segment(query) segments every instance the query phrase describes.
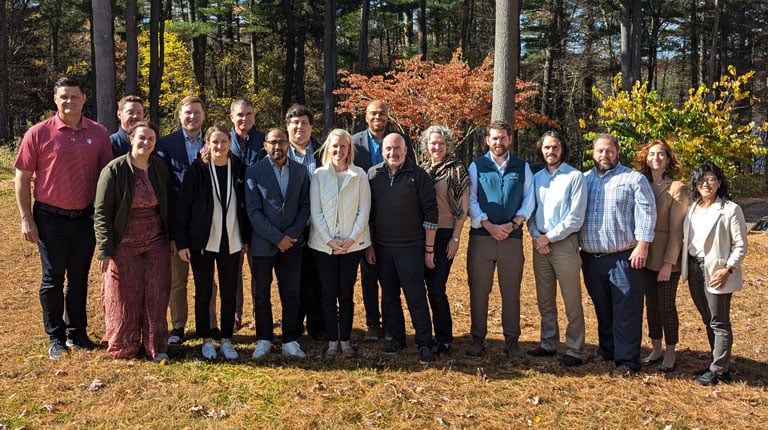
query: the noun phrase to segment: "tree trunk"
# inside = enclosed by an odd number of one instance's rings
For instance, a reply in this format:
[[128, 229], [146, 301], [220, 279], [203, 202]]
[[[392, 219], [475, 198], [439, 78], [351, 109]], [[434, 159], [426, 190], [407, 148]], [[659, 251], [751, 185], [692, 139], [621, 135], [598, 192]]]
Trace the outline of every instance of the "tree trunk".
[[[206, 66], [207, 44], [207, 37], [204, 33], [192, 39], [192, 50], [193, 70], [198, 87], [198, 94], [201, 98], [205, 99], [207, 85], [205, 72]], [[207, 0], [188, 0], [188, 14], [189, 22], [193, 23], [200, 20], [205, 21], [204, 15], [197, 13], [197, 1], [202, 9], [207, 6]]]
[[418, 33], [419, 53], [421, 61], [427, 61], [427, 29], [426, 4], [426, 0], [419, 0], [418, 27]]
[[519, 0], [496, 1], [495, 24], [494, 71], [492, 110], [492, 120], [506, 121], [514, 126], [516, 79], [518, 72], [518, 63], [519, 45], [514, 42], [518, 39], [519, 23]]
[[622, 90], [629, 91], [634, 83], [640, 79], [640, 70], [642, 26], [642, 19], [641, 4], [640, 0], [621, 0], [620, 15], [621, 53]]
[[690, 26], [690, 75], [691, 88], [697, 88], [700, 82], [699, 77], [699, 24], [697, 6], [696, 1], [691, 1], [690, 18], [691, 23]]
[[95, 74], [97, 110], [96, 120], [112, 132], [117, 131], [117, 122], [115, 114], [116, 98], [115, 82], [114, 35], [112, 11], [110, 1], [92, 0], [92, 21], [94, 37], [93, 42], [95, 56], [93, 60]]
[[[250, 34], [250, 44], [249, 42], [250, 50], [251, 74], [252, 85], [251, 92], [256, 95], [258, 88], [258, 58], [257, 41], [258, 35], [255, 31]], [[255, 6], [255, 0], [250, 0], [249, 6], [251, 11], [253, 11]], [[253, 22], [250, 23], [253, 25]]]
[[10, 89], [8, 63], [9, 44], [8, 39], [8, 33], [6, 17], [6, 1], [0, 0], [0, 146], [11, 140], [12, 134], [9, 119], [9, 105]]
[[304, 85], [306, 57], [305, 53], [306, 45], [306, 35], [307, 29], [302, 25], [299, 29], [296, 40], [296, 63], [294, 83], [297, 104], [298, 103], [306, 105], [306, 98]]
[[663, 4], [663, 0], [654, 0], [649, 3], [649, 8], [651, 19], [651, 26], [649, 34], [649, 38], [647, 46], [648, 48], [647, 81], [650, 88], [656, 89], [657, 87], [656, 77], [657, 61], [657, 55], [658, 39], [661, 26], [661, 16]]
[[403, 42], [404, 46], [412, 46], [414, 37], [413, 30], [413, 23], [412, 10], [408, 10], [404, 12], [402, 16], [404, 29], [404, 37]]
[[151, 121], [156, 124], [160, 124], [159, 111], [159, 107], [160, 85], [163, 71], [161, 61], [160, 47], [163, 42], [162, 32], [162, 28], [163, 15], [160, 1], [152, 1], [150, 11], [150, 33], [149, 38], [150, 48], [149, 71], [149, 98], [148, 102]]
[[282, 96], [282, 113], [286, 113], [291, 104], [294, 81], [294, 68], [296, 45], [296, 19], [291, 7], [291, 0], [281, 0], [281, 8], [285, 16], [286, 22], [286, 27], [284, 39], [285, 41], [285, 59], [283, 75], [284, 81]]
[[473, 23], [474, 21], [474, 0], [462, 0], [462, 17], [460, 25], [461, 27], [461, 33], [460, 46], [465, 56], [470, 52], [471, 40], [471, 33], [470, 29], [474, 27]]
[[368, 46], [368, 32], [370, 8], [370, 0], [364, 0], [362, 6], [361, 13], [360, 34], [358, 42], [358, 58], [357, 73], [362, 75], [366, 74], [367, 70]]
[[722, 11], [721, 7], [725, 0], [714, 0], [715, 11], [714, 20], [710, 42], [710, 49], [707, 69], [706, 80], [707, 85], [710, 86], [717, 79], [715, 78], [717, 60], [719, 49], [719, 41], [718, 37], [720, 33]]
[[125, 94], [130, 95], [138, 95], [138, 51], [137, 30], [136, 19], [138, 10], [137, 7], [137, 0], [127, 0], [126, 3], [125, 29], [126, 45], [126, 71]]
[[323, 120], [323, 125], [326, 133], [330, 132], [334, 125], [335, 120], [334, 108], [335, 104], [333, 91], [335, 90], [337, 67], [336, 19], [336, 0], [325, 0], [324, 41], [323, 40], [324, 62], [324, 78], [323, 91], [324, 97]]

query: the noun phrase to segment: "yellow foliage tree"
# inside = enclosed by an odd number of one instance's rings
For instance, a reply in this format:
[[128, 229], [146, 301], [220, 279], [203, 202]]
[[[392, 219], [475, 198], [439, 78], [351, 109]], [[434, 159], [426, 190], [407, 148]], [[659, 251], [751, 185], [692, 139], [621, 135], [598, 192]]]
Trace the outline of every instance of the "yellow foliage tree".
[[[195, 93], [197, 87], [194, 80], [190, 53], [184, 42], [173, 32], [164, 32], [164, 68], [160, 91], [159, 105], [161, 134], [165, 135], [178, 128], [178, 120], [175, 113], [178, 102], [184, 97]], [[149, 93], [149, 31], [143, 31], [138, 35], [139, 47], [139, 88], [146, 99]], [[171, 22], [166, 22], [167, 27]]]
[[[679, 109], [668, 101], [660, 98], [656, 91], [648, 91], [647, 84], [637, 82], [629, 92], [621, 90], [621, 74], [615, 77], [613, 83], [613, 95], [607, 96], [597, 88], [593, 88], [593, 93], [600, 102], [596, 117], [580, 120], [581, 129], [587, 130], [587, 123], [596, 124], [617, 137], [620, 143], [623, 163], [630, 165], [640, 147], [656, 139], [664, 139], [671, 145], [678, 155], [683, 166], [683, 177], [705, 160], [711, 160], [723, 168], [730, 177], [738, 174], [740, 166], [751, 164], [755, 155], [766, 154], [766, 149], [756, 131], [768, 131], [768, 123], [756, 128], [754, 122], [739, 123], [736, 114], [737, 108], [753, 104], [757, 101], [746, 89], [749, 81], [754, 75], [753, 71], [737, 76], [735, 67], [730, 66], [727, 73], [709, 87], [702, 85], [698, 88], [689, 90], [688, 98]], [[595, 130], [584, 133], [585, 140], [592, 141], [596, 134]]]

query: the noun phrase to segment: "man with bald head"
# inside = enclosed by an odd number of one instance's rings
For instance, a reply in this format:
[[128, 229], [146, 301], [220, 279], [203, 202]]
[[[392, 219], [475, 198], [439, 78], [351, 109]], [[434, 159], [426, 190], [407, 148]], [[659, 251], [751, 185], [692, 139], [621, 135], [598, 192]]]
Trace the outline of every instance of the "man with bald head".
[[[384, 161], [381, 149], [384, 137], [391, 133], [397, 133], [389, 129], [389, 108], [386, 103], [380, 100], [374, 100], [367, 105], [365, 118], [368, 128], [353, 135], [352, 139], [355, 151], [354, 164], [367, 172], [371, 167]], [[374, 266], [369, 265], [364, 258], [361, 263], [361, 281], [363, 293], [363, 301], [366, 313], [366, 323], [368, 328], [365, 337], [369, 340], [377, 340], [383, 336], [381, 314], [379, 307], [379, 280]], [[410, 140], [405, 136], [401, 135], [404, 139], [407, 150], [406, 157], [415, 161], [415, 157]]]
[[394, 354], [406, 345], [405, 325], [400, 296], [400, 288], [404, 293], [415, 332], [415, 341], [419, 351], [419, 360], [423, 365], [432, 362], [430, 346], [432, 338], [431, 323], [424, 281], [424, 267], [434, 268], [434, 244], [438, 218], [437, 206], [434, 188], [430, 176], [406, 155], [408, 151], [404, 137], [394, 133], [386, 136], [382, 142], [382, 162], [372, 167], [368, 172], [372, 202], [370, 220], [373, 245], [366, 250], [366, 258], [369, 264], [376, 266], [382, 286], [382, 311], [386, 327], [392, 338], [390, 344], [383, 351], [388, 354]]

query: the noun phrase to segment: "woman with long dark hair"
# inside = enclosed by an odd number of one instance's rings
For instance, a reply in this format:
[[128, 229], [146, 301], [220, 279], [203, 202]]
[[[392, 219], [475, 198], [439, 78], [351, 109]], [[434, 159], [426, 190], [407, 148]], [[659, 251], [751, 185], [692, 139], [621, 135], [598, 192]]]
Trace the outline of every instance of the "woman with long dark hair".
[[710, 161], [706, 161], [694, 170], [691, 176], [691, 186], [690, 199], [692, 203], [685, 217], [683, 247], [687, 254], [682, 263], [681, 278], [688, 281], [691, 297], [705, 324], [711, 353], [711, 361], [708, 367], [699, 372], [694, 379], [697, 384], [707, 386], [730, 381], [729, 365], [733, 340], [730, 318], [730, 308], [732, 293], [742, 288], [742, 278], [741, 263], [747, 252], [747, 232], [745, 219], [741, 207], [730, 200], [727, 181], [721, 169]]

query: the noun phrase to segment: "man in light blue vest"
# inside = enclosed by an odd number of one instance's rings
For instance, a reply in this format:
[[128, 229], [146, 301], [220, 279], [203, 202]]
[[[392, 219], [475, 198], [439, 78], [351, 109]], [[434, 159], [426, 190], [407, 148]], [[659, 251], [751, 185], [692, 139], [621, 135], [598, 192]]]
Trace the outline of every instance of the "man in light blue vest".
[[471, 182], [469, 212], [471, 227], [468, 247], [467, 266], [470, 297], [472, 343], [465, 353], [471, 356], [481, 356], [485, 350], [484, 340], [487, 333], [488, 303], [496, 268], [502, 301], [502, 326], [505, 339], [505, 351], [511, 360], [525, 357], [518, 344], [520, 333], [520, 290], [524, 260], [521, 225], [532, 215], [535, 208], [535, 199], [533, 191], [533, 177], [528, 163], [510, 153], [512, 127], [504, 121], [492, 121], [488, 128], [486, 142], [490, 151], [474, 161], [468, 169]]

